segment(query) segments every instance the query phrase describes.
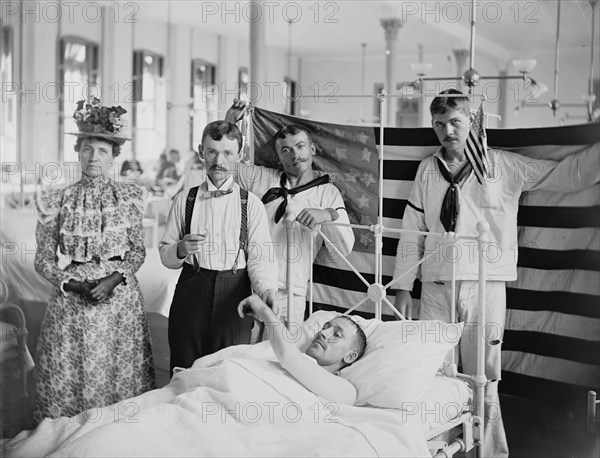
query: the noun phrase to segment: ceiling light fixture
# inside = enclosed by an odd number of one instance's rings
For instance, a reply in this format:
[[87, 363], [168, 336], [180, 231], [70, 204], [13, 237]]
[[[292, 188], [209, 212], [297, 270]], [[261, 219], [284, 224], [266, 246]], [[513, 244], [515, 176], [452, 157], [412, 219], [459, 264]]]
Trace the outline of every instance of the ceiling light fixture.
[[529, 75], [533, 70], [538, 62], [534, 59], [513, 60], [513, 64], [520, 75], [481, 76], [474, 66], [475, 41], [476, 23], [476, 0], [471, 0], [471, 30], [469, 64], [469, 68], [463, 73], [462, 77], [429, 77], [425, 76], [431, 71], [433, 64], [420, 62], [411, 64], [411, 68], [415, 74], [420, 78], [414, 83], [422, 87], [424, 81], [446, 81], [462, 79], [469, 89], [469, 94], [473, 94], [473, 88], [479, 84], [480, 80], [484, 80], [491, 79], [495, 80], [506, 79], [523, 79], [524, 82], [528, 82], [535, 85], [537, 84]]
[[526, 107], [550, 107], [555, 117], [560, 108], [577, 107], [587, 107], [587, 118], [589, 122], [593, 122], [600, 117], [598, 110], [594, 110], [594, 106], [596, 99], [594, 92], [594, 74], [595, 52], [595, 18], [596, 10], [599, 0], [589, 0], [592, 11], [590, 58], [589, 81], [588, 93], [581, 96], [583, 102], [575, 103], [561, 103], [558, 98], [559, 76], [559, 55], [560, 33], [561, 7], [561, 0], [558, 0], [557, 7], [557, 18], [555, 48], [554, 85], [553, 97], [548, 104], [539, 104], [537, 101], [541, 95], [548, 91], [547, 86], [540, 84], [536, 93], [529, 97], [530, 100], [536, 100], [536, 102], [528, 102], [524, 100], [515, 108], [514, 113], [517, 114]]

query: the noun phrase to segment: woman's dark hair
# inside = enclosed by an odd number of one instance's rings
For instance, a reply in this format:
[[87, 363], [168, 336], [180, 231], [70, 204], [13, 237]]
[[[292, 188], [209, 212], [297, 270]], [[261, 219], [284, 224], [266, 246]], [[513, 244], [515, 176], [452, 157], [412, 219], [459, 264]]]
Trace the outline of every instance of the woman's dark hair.
[[95, 140], [103, 141], [112, 145], [112, 153], [113, 157], [117, 157], [121, 151], [121, 145], [114, 141], [104, 138], [100, 137], [86, 136], [78, 136], [75, 144], [74, 149], [78, 153], [80, 149], [84, 139]]

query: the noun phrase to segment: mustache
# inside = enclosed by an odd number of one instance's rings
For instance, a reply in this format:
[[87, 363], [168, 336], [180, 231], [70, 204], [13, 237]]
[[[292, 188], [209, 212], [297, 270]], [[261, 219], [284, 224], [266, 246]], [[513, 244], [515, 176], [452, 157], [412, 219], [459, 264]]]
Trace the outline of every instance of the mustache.
[[212, 165], [209, 170], [212, 171], [221, 171], [226, 172], [229, 170], [225, 168], [217, 165]]
[[309, 160], [309, 158], [300, 157], [292, 159], [292, 163], [295, 164], [299, 163], [308, 162]]

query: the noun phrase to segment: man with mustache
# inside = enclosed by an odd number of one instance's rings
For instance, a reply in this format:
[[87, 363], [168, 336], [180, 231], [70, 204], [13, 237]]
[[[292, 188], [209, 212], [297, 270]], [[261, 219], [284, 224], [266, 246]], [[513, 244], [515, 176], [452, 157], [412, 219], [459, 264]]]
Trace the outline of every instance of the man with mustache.
[[421, 294], [420, 319], [450, 321], [452, 262], [455, 262], [456, 280], [455, 298], [457, 320], [466, 322], [459, 348], [463, 373], [476, 374], [476, 333], [484, 331], [476, 329], [478, 317], [478, 262], [476, 241], [463, 239], [453, 242], [435, 236], [419, 234], [415, 231], [442, 233], [453, 232], [465, 236], [477, 236], [477, 222], [486, 221], [490, 226], [487, 259], [485, 351], [486, 376], [489, 380], [485, 394], [485, 436], [483, 456], [489, 457], [508, 456], [508, 448], [501, 415], [498, 393], [498, 382], [501, 377], [501, 344], [505, 325], [506, 303], [505, 282], [517, 280], [517, 214], [521, 192], [536, 190], [568, 192], [582, 189], [600, 181], [598, 163], [599, 150], [596, 145], [569, 156], [559, 162], [529, 158], [511, 152], [487, 149], [488, 172], [480, 183], [465, 152], [472, 122], [469, 98], [452, 88], [434, 98], [430, 107], [433, 128], [442, 146], [433, 155], [422, 161], [416, 175], [402, 220], [402, 227], [416, 232], [401, 234], [395, 264], [394, 278], [406, 274], [392, 286], [397, 289], [395, 306], [405, 316], [412, 306], [411, 293], [419, 262], [425, 258], [420, 266]]
[[265, 208], [257, 197], [240, 188], [233, 180], [236, 164], [241, 160], [242, 135], [236, 125], [225, 121], [214, 121], [206, 126], [202, 135], [202, 142], [198, 147], [200, 157], [205, 161], [208, 178], [203, 184], [175, 196], [169, 215], [165, 232], [159, 246], [161, 261], [167, 268], [178, 269], [183, 267], [170, 308], [168, 333], [171, 371], [174, 367], [190, 367], [196, 359], [230, 345], [249, 344], [254, 320], [250, 317], [240, 320], [237, 311], [237, 304], [252, 293], [251, 288], [270, 306], [274, 305], [277, 286], [277, 265], [270, 255], [272, 245]]
[[[316, 146], [309, 131], [303, 126], [293, 124], [282, 127], [273, 137], [273, 145], [284, 171], [239, 163], [237, 169], [237, 180], [241, 187], [247, 189], [262, 198], [267, 214], [279, 272], [277, 307], [280, 317], [289, 322], [300, 324], [304, 321], [307, 285], [314, 257], [310, 257], [310, 242], [313, 229], [323, 223], [334, 221], [348, 224], [349, 220], [341, 193], [329, 180], [329, 176], [320, 174], [313, 169], [313, 157], [316, 153]], [[286, 286], [287, 264], [287, 237], [285, 219], [285, 214], [296, 214], [296, 223], [294, 229], [294, 265], [292, 277], [293, 306], [289, 318], [287, 314], [287, 293]], [[354, 244], [354, 235], [351, 228], [331, 225], [325, 225], [320, 228], [326, 236], [345, 257], [351, 252]], [[227, 113], [226, 120], [237, 122], [248, 108], [244, 101], [235, 100]], [[323, 240], [319, 235], [315, 242], [315, 256], [323, 244]]]

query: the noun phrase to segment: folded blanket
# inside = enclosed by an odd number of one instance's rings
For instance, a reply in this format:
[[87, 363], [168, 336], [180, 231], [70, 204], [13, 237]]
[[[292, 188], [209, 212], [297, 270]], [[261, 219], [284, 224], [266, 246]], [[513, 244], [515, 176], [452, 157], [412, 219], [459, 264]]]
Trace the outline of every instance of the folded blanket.
[[177, 373], [167, 386], [101, 409], [91, 409], [73, 418], [47, 419], [33, 432], [24, 432], [8, 443], [5, 452], [9, 456], [291, 456], [429, 456], [423, 436], [417, 423], [400, 423], [396, 414], [380, 409], [337, 405], [319, 398], [302, 386], [274, 360], [270, 346], [267, 342], [254, 346], [236, 346], [198, 360], [192, 368]]

